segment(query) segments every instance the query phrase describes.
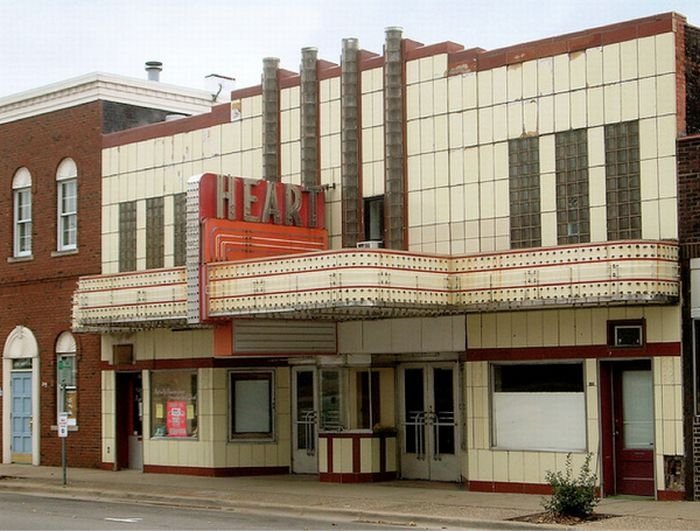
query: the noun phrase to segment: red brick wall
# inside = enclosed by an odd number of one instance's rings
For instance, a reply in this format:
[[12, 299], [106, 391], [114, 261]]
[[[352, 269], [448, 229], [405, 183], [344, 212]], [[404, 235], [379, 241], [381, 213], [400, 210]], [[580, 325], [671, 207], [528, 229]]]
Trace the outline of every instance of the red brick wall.
[[[700, 134], [680, 139], [677, 144], [678, 163], [678, 203], [679, 237], [681, 248], [680, 272], [681, 276], [682, 324], [682, 366], [684, 394], [684, 416], [685, 490], [688, 497], [698, 499], [700, 489], [698, 484], [700, 463], [693, 458], [700, 453], [700, 445], [693, 438], [695, 409], [693, 392], [695, 376], [692, 320], [690, 313], [690, 259], [700, 257]], [[688, 113], [688, 126], [694, 123], [693, 119], [694, 113]], [[689, 98], [688, 111], [694, 110]]]
[[[71, 297], [75, 287], [75, 278], [56, 281], [44, 280], [21, 285], [0, 286], [0, 308], [8, 309], [0, 317], [2, 342], [16, 325], [20, 324], [32, 330], [38, 343], [40, 355], [40, 409], [41, 465], [61, 465], [61, 444], [54, 427], [57, 422], [57, 398], [55, 344], [60, 333], [70, 328]], [[78, 431], [69, 433], [67, 451], [69, 466], [97, 467], [101, 459], [101, 441], [100, 341], [98, 335], [76, 334], [77, 349]]]
[[[60, 465], [60, 441], [51, 427], [56, 424], [56, 380], [55, 343], [60, 333], [70, 329], [72, 296], [78, 276], [100, 273], [101, 134], [102, 126], [101, 102], [95, 102], [7, 124], [0, 125], [0, 259], [0, 345], [17, 324], [30, 328], [37, 339], [40, 354], [41, 464]], [[100, 462], [101, 416], [100, 373], [99, 367], [100, 349], [99, 336], [77, 336], [78, 417], [79, 431], [70, 433], [68, 441], [68, 458], [70, 466], [95, 466]], [[78, 169], [78, 254], [53, 256], [57, 246], [56, 170], [63, 157], [72, 157]], [[27, 167], [32, 174], [32, 194], [33, 222], [32, 261], [8, 262], [13, 253], [13, 200], [11, 184], [15, 171], [22, 166]]]
[[679, 220], [679, 239], [682, 244], [700, 243], [700, 134], [680, 139], [677, 146], [678, 160], [678, 198]]
[[700, 29], [686, 24], [684, 28], [683, 68], [685, 97], [686, 110], [686, 131], [688, 135], [700, 133]]

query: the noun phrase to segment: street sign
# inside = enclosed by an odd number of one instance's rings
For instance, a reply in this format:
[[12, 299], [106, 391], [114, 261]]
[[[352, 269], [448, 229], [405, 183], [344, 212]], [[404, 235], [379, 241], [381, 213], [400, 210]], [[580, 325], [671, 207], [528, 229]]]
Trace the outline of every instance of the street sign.
[[58, 435], [60, 438], [64, 438], [68, 436], [68, 425], [69, 423], [68, 414], [63, 412], [58, 414]]

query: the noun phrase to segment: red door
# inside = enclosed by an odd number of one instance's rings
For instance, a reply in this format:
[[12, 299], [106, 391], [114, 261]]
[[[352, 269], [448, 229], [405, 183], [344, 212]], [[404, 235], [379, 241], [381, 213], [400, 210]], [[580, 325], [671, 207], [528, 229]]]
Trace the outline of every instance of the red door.
[[633, 362], [614, 362], [601, 364], [601, 397], [603, 417], [603, 474], [605, 494], [625, 494], [645, 496], [654, 496], [653, 446], [654, 442], [653, 389], [651, 365], [650, 361], [635, 361]]

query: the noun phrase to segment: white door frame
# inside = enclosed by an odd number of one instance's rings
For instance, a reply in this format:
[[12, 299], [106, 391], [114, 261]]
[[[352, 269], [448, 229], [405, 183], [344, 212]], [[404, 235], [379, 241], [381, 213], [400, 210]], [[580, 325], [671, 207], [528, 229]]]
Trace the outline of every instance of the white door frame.
[[[292, 442], [291, 446], [292, 456], [292, 473], [311, 474], [318, 473], [318, 444], [319, 440], [318, 433], [318, 371], [316, 365], [300, 365], [292, 367], [291, 375], [292, 381], [291, 389], [292, 393], [291, 403]], [[297, 375], [301, 372], [311, 372], [312, 379], [313, 410], [307, 414], [305, 419], [298, 420], [297, 407]], [[313, 449], [297, 449], [298, 432], [301, 428], [307, 430], [307, 437], [311, 438], [313, 445]]]
[[31, 330], [23, 326], [16, 326], [6, 339], [3, 354], [3, 371], [2, 392], [3, 407], [2, 426], [3, 430], [2, 453], [2, 463], [12, 463], [11, 442], [12, 438], [11, 419], [12, 401], [11, 383], [11, 374], [14, 359], [32, 358], [32, 465], [40, 465], [40, 363], [38, 345], [35, 337]]
[[[407, 478], [457, 482], [461, 480], [460, 454], [461, 444], [461, 429], [459, 364], [455, 362], [428, 362], [424, 363], [400, 363], [398, 372], [399, 384], [399, 416], [401, 468], [401, 476]], [[406, 453], [407, 435], [405, 412], [405, 369], [422, 369], [423, 401], [423, 412], [418, 412], [413, 419], [407, 420], [415, 426], [415, 437], [416, 453]], [[434, 385], [434, 372], [436, 368], [450, 369], [452, 373], [453, 397], [453, 414], [452, 421], [444, 418], [440, 419], [435, 410]], [[439, 435], [439, 424], [454, 424], [454, 454], [440, 455], [436, 446]]]

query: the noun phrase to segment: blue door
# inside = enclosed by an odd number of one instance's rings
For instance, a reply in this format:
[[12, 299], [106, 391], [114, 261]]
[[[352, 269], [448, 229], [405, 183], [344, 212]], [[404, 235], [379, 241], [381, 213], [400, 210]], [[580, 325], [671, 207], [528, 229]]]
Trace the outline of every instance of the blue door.
[[12, 372], [11, 379], [12, 401], [12, 447], [13, 461], [27, 461], [31, 462], [32, 444], [32, 374], [30, 371]]

